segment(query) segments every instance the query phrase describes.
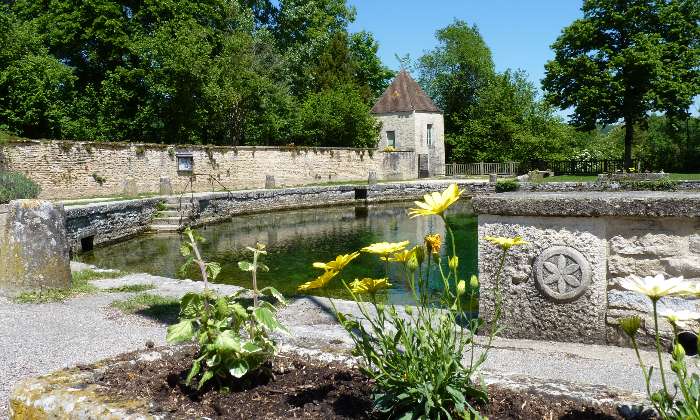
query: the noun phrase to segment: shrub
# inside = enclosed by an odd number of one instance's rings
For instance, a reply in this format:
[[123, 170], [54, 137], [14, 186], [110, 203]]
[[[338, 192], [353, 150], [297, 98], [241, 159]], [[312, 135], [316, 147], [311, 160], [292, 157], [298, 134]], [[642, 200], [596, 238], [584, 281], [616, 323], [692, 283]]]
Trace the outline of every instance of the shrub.
[[505, 192], [509, 192], [518, 190], [519, 184], [516, 179], [498, 179], [495, 186], [495, 191], [498, 193]]
[[[510, 247], [525, 244], [520, 238], [485, 238], [501, 248], [500, 266], [495, 277], [494, 300], [495, 314], [488, 327], [487, 338], [483, 351], [476, 351], [474, 339], [477, 330], [485, 325], [480, 319], [464, 320], [464, 301], [469, 302], [478, 292], [478, 279], [474, 276], [467, 282], [459, 277], [459, 260], [456, 254], [455, 237], [443, 212], [463, 194], [454, 183], [445, 192], [432, 194], [411, 211], [412, 216], [438, 216], [444, 223], [450, 240], [446, 257], [441, 257], [442, 238], [437, 234], [426, 235], [424, 243], [408, 249], [409, 241], [393, 243], [376, 243], [350, 254], [338, 256], [334, 261], [312, 264], [324, 272], [319, 277], [298, 287], [300, 291], [323, 288], [362, 252], [376, 254], [385, 266], [385, 277], [357, 279], [351, 283], [343, 283], [357, 305], [362, 315], [361, 319], [339, 312], [331, 300], [335, 314], [354, 342], [354, 354], [359, 357], [359, 367], [374, 383], [374, 407], [388, 418], [422, 419], [479, 418], [477, 409], [470, 404], [487, 400], [486, 388], [473, 377], [484, 362], [496, 331], [501, 308], [500, 279], [507, 251]], [[414, 306], [408, 305], [402, 308], [382, 303], [384, 290], [392, 286], [388, 281], [402, 281], [411, 294]], [[436, 284], [442, 285], [439, 291], [434, 290]], [[467, 361], [461, 360], [466, 351]]]
[[15, 172], [4, 172], [0, 171], [0, 203], [6, 203], [12, 200], [21, 199], [32, 199], [37, 197], [40, 192], [40, 187], [33, 181], [21, 173]]
[[199, 267], [204, 285], [203, 293], [188, 293], [181, 299], [180, 321], [167, 329], [167, 341], [173, 343], [190, 341], [196, 338], [199, 345], [199, 351], [186, 378], [186, 385], [198, 377], [198, 389], [213, 379], [220, 385], [225, 384], [231, 377], [240, 378], [249, 373], [254, 374], [264, 373], [269, 375], [271, 371], [267, 367], [276, 352], [276, 345], [270, 335], [276, 331], [287, 332], [276, 318], [276, 307], [267, 301], [259, 299], [259, 295], [267, 293], [284, 305], [284, 300], [281, 294], [271, 286], [258, 290], [256, 278], [257, 270], [269, 270], [266, 266], [258, 260], [260, 256], [266, 254], [265, 245], [257, 244], [256, 248], [247, 248], [253, 252], [253, 262], [243, 261], [238, 263], [241, 270], [251, 272], [253, 278], [252, 305], [247, 305], [240, 295], [248, 291], [242, 290], [231, 296], [217, 296], [208, 289], [208, 279], [216, 279], [221, 267], [216, 263], [203, 261], [197, 243], [204, 240], [188, 227], [185, 231], [186, 242], [181, 245], [181, 252], [187, 259], [183, 269], [194, 263]]
[[628, 190], [645, 191], [676, 191], [679, 182], [666, 178], [656, 180], [628, 181], [620, 181], [620, 186], [624, 189]]

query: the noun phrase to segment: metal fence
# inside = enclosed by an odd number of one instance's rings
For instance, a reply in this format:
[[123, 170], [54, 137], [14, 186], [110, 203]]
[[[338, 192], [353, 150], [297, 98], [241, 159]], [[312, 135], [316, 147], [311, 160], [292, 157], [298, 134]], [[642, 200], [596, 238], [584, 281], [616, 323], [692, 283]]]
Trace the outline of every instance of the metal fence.
[[512, 176], [518, 173], [519, 162], [492, 163], [484, 162], [477, 162], [475, 163], [452, 163], [444, 165], [444, 176], [451, 176], [483, 175], [494, 174], [508, 176]]
[[[585, 161], [571, 160], [562, 160], [560, 161], [533, 161], [525, 163], [521, 168], [525, 172], [532, 170], [551, 170], [557, 175], [593, 175], [625, 171], [624, 160], [589, 160]], [[637, 168], [639, 164], [635, 161], [633, 167]]]

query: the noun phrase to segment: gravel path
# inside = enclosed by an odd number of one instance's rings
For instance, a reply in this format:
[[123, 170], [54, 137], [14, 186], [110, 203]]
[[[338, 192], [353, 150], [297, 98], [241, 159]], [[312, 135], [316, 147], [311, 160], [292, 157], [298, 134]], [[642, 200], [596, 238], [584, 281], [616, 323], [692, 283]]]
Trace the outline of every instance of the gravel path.
[[[79, 297], [60, 303], [36, 304], [16, 304], [0, 296], [0, 396], [0, 418], [6, 418], [8, 395], [13, 385], [21, 378], [39, 375], [70, 366], [93, 362], [128, 351], [144, 348], [148, 339], [157, 346], [165, 344], [165, 325], [141, 316], [125, 314], [109, 306], [111, 302], [128, 298], [134, 293], [99, 293], [92, 295]], [[632, 393], [641, 393], [645, 388], [631, 349], [613, 347], [537, 341], [497, 339], [484, 368], [487, 377], [518, 377], [523, 375], [548, 382], [564, 381], [589, 386], [607, 385]], [[283, 339], [284, 344], [328, 352], [345, 352], [351, 345], [348, 335], [337, 325], [325, 298], [305, 297], [294, 301], [280, 313], [281, 321], [291, 329], [292, 335]], [[101, 288], [130, 284], [153, 284], [157, 288], [148, 292], [167, 296], [178, 297], [190, 290], [202, 290], [202, 283], [138, 274], [115, 279], [96, 280], [92, 283]], [[355, 312], [353, 303], [340, 301], [336, 303], [342, 312]], [[642, 352], [647, 364], [655, 364], [655, 353]], [[215, 286], [224, 294], [240, 289], [233, 286]], [[74, 264], [74, 269], [85, 268]]]

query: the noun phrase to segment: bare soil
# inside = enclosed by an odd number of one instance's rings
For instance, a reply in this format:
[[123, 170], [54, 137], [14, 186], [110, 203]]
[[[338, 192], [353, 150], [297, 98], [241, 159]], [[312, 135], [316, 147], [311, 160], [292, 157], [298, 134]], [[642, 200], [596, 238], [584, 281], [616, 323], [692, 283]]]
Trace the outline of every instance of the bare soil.
[[[209, 418], [228, 419], [381, 419], [380, 415], [372, 410], [372, 382], [355, 369], [338, 363], [325, 363], [291, 354], [280, 354], [271, 366], [272, 376], [245, 377], [240, 380], [226, 384], [210, 384], [199, 391], [184, 383], [196, 348], [184, 346], [173, 354], [154, 361], [140, 361], [136, 363], [115, 365], [107, 370], [96, 382], [106, 387], [106, 393], [125, 398], [144, 398], [152, 401], [151, 412], [175, 419]], [[498, 389], [490, 389], [490, 402], [479, 410], [490, 419], [566, 419], [605, 420], [622, 418], [612, 406], [589, 407], [566, 399], [555, 399], [527, 394], [516, 394]], [[223, 391], [216, 387], [222, 385], [229, 389]], [[120, 357], [130, 361], [131, 354]]]

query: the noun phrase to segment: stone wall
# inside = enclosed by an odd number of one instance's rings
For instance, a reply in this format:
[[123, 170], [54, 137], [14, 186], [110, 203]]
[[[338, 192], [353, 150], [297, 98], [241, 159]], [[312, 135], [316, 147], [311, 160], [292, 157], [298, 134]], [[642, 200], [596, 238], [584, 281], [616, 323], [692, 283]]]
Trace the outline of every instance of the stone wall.
[[[602, 343], [626, 345], [627, 341], [617, 327], [620, 318], [638, 314], [644, 319], [643, 344], [651, 344], [652, 322], [650, 302], [646, 297], [619, 287], [620, 280], [631, 275], [644, 276], [662, 274], [666, 277], [681, 276], [700, 282], [700, 193], [687, 192], [661, 193], [646, 192], [590, 193], [512, 193], [474, 198], [474, 211], [479, 214], [479, 236], [521, 236], [530, 243], [525, 247], [513, 248], [500, 284], [504, 295], [503, 335], [509, 337]], [[480, 311], [488, 320], [494, 316], [494, 303], [489, 297], [495, 288], [496, 268], [500, 251], [485, 241], [479, 241], [479, 266], [482, 288]], [[700, 306], [695, 299], [665, 298], [658, 303], [661, 310], [676, 309], [697, 310]], [[670, 335], [670, 326], [662, 321], [663, 334]]]
[[105, 203], [98, 203], [66, 207], [66, 229], [69, 246], [72, 252], [77, 252], [90, 249], [94, 246], [104, 245], [135, 236], [148, 230], [149, 224], [157, 211], [157, 206], [161, 198], [148, 198]]
[[14, 141], [0, 147], [0, 168], [24, 173], [41, 185], [41, 198], [76, 198], [113, 195], [159, 193], [160, 177], [168, 177], [176, 194], [190, 189], [190, 172], [178, 172], [177, 154], [190, 153], [193, 159], [195, 178], [192, 186], [195, 191], [236, 190], [265, 187], [266, 176], [273, 176], [277, 187], [329, 182], [367, 180], [370, 171], [376, 172], [379, 180], [401, 180], [417, 178], [417, 162], [413, 151], [386, 152], [369, 149], [317, 148], [295, 147], [250, 147], [176, 146], [145, 144], [96, 142], [34, 141]]

